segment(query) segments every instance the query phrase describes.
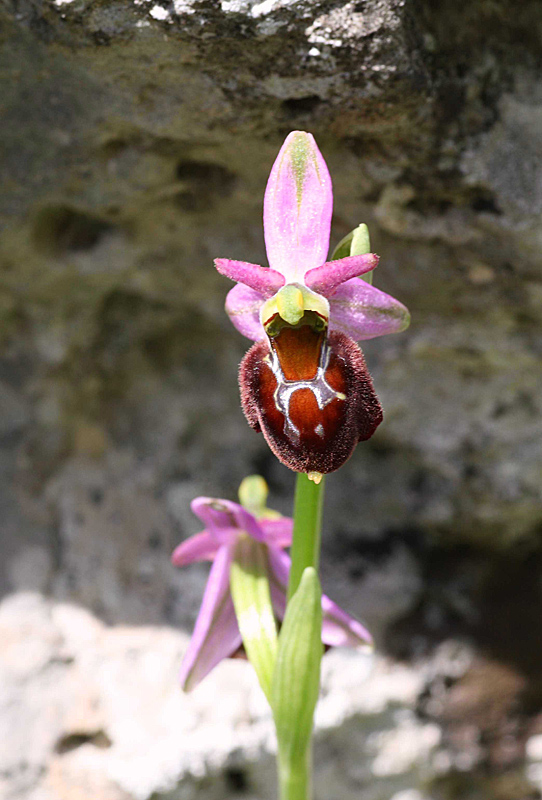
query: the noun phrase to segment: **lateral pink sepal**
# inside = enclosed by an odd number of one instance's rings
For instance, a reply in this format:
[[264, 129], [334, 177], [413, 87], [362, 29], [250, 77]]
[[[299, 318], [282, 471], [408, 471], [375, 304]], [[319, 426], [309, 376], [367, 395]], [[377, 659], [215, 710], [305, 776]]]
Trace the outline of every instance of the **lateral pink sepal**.
[[359, 278], [353, 278], [338, 287], [335, 293], [330, 299], [330, 329], [342, 332], [356, 341], [360, 341], [403, 331], [408, 327], [410, 320], [408, 309], [396, 299]]
[[242, 284], [238, 284], [230, 290], [227, 296], [225, 305], [226, 311], [232, 323], [241, 334], [253, 341], [259, 341], [265, 339], [265, 332], [262, 324], [260, 320], [260, 310], [265, 301], [264, 297], [258, 292]]

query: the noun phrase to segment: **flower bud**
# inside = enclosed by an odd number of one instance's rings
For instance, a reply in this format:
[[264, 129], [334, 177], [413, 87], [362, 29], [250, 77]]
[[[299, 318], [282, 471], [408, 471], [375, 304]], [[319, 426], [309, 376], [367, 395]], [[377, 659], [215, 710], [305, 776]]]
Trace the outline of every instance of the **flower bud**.
[[[366, 224], [362, 223], [343, 238], [334, 249], [331, 260], [340, 259], [353, 256], [367, 254], [371, 253], [369, 231]], [[358, 276], [370, 284], [373, 284], [373, 273], [370, 271]]]

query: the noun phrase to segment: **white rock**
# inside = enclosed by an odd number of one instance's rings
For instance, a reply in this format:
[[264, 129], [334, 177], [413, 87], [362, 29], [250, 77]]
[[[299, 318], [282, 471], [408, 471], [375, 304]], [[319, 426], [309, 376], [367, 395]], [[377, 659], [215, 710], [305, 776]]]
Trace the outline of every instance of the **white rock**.
[[529, 738], [526, 744], [526, 755], [529, 760], [534, 761], [542, 761], [542, 734], [538, 734]]
[[[223, 662], [189, 696], [182, 693], [178, 684], [178, 669], [189, 638], [185, 633], [166, 627], [130, 626], [108, 627], [89, 612], [71, 604], [51, 601], [36, 593], [23, 593], [6, 598], [0, 607], [0, 775], [10, 776], [0, 790], [14, 800], [148, 800], [157, 793], [175, 792], [176, 797], [196, 800], [198, 780], [206, 778], [206, 800], [223, 800], [228, 793], [221, 775], [232, 763], [249, 772], [251, 791], [261, 800], [274, 799], [274, 730], [271, 714], [249, 663], [237, 660]], [[440, 729], [434, 724], [420, 724], [413, 709], [430, 670], [422, 665], [415, 669], [354, 651], [337, 649], [325, 655], [322, 671], [322, 692], [316, 715], [317, 783], [323, 793], [332, 793], [334, 800], [355, 800], [351, 789], [370, 782], [378, 793], [367, 795], [367, 800], [380, 797], [379, 781], [385, 781], [385, 793], [402, 792], [394, 800], [424, 800], [404, 791], [414, 791], [416, 769], [431, 770], [431, 761], [440, 742]]]

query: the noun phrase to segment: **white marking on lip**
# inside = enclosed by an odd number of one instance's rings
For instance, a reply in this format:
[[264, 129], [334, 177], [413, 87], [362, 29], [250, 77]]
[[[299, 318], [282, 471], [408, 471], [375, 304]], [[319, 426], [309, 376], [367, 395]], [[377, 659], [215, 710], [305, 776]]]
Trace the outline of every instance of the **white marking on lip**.
[[[327, 342], [323, 343], [320, 361], [315, 377], [309, 380], [292, 381], [286, 380], [276, 352], [271, 350], [270, 357], [264, 357], [274, 374], [277, 384], [274, 394], [274, 400], [277, 410], [282, 413], [285, 419], [283, 433], [293, 442], [298, 444], [300, 436], [300, 431], [290, 418], [290, 401], [293, 394], [297, 391], [303, 389], [309, 389], [313, 393], [319, 409], [323, 410], [333, 399], [346, 400], [346, 395], [336, 391], [330, 386], [326, 379], [325, 374], [329, 364], [330, 350]], [[315, 429], [316, 433], [323, 438], [325, 434], [322, 426], [319, 422]]]

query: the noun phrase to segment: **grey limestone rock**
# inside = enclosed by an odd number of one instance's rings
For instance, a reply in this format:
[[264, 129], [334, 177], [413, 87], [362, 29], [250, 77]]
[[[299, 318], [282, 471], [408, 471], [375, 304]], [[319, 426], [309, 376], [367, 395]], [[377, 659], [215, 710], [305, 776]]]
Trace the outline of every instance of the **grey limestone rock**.
[[[233, 497], [245, 474], [262, 472], [272, 488], [272, 504], [289, 514], [293, 481], [242, 419], [234, 374], [247, 346], [222, 312], [228, 284], [211, 266], [216, 255], [265, 263], [260, 211], [267, 174], [283, 138], [292, 129], [312, 130], [328, 162], [336, 191], [332, 242], [365, 220], [381, 260], [375, 283], [408, 304], [414, 321], [406, 334], [366, 343], [364, 350], [386, 413], [382, 427], [328, 483], [324, 544], [324, 580], [346, 606], [365, 618], [388, 653], [406, 660], [427, 655], [442, 639], [465, 637], [478, 653], [525, 682], [525, 695], [515, 693], [529, 726], [537, 721], [540, 653], [534, 632], [542, 612], [540, 532], [542, 521], [542, 85], [540, 74], [542, 19], [538, 0], [474, 0], [468, 4], [414, 0], [6, 0], [1, 5], [0, 258], [0, 589], [3, 594], [28, 590], [85, 606], [107, 624], [192, 626], [206, 574], [199, 566], [178, 574], [167, 562], [173, 545], [198, 529], [187, 508], [194, 494]], [[467, 789], [459, 776], [453, 785], [397, 784], [385, 795], [396, 800], [462, 800]], [[499, 800], [530, 797], [511, 760], [479, 755], [494, 780]], [[497, 741], [511, 737], [519, 763], [524, 735], [503, 726]], [[119, 795], [105, 783], [92, 791], [105, 797], [135, 796], [129, 786]], [[459, 762], [458, 769], [483, 785], [483, 770]], [[445, 717], [435, 723], [445, 738], [454, 725]], [[109, 751], [87, 742], [94, 759]], [[170, 630], [165, 636], [173, 653], [179, 641]]]

